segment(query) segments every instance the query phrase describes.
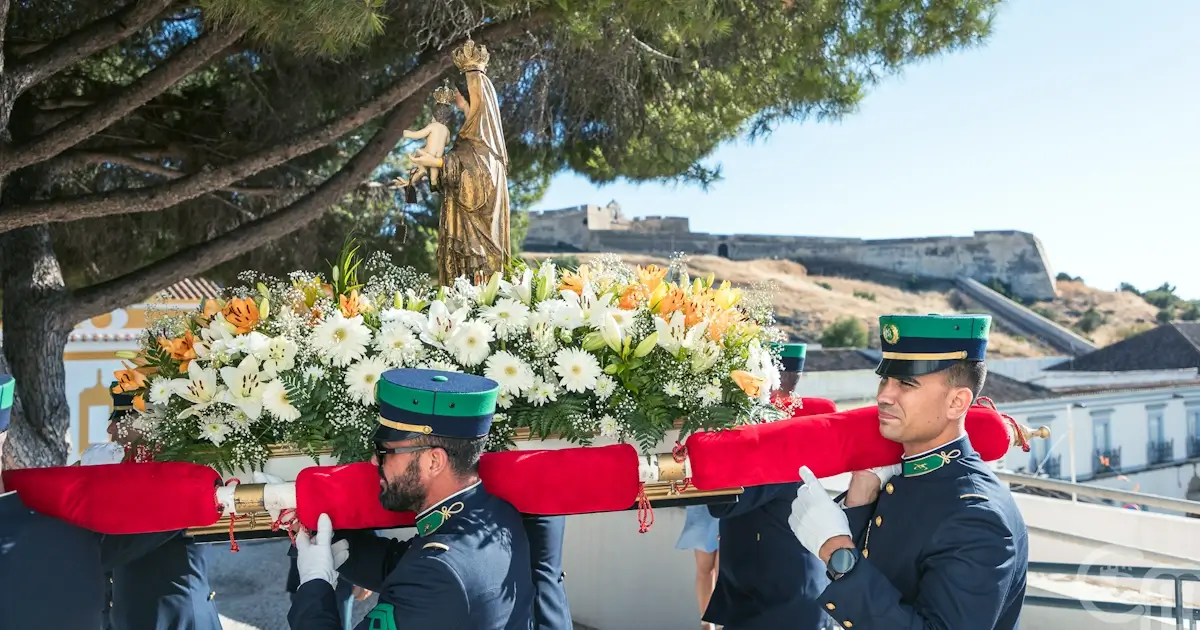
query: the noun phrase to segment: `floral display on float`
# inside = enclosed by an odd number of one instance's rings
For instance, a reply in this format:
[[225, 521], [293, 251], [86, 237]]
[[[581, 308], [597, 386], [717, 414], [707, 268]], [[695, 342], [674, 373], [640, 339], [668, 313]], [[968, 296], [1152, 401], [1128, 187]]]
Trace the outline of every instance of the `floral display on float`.
[[283, 445], [311, 454], [330, 448], [341, 462], [366, 459], [377, 416], [375, 386], [384, 370], [407, 367], [466, 372], [494, 379], [501, 390], [488, 448], [507, 449], [519, 428], [536, 438], [555, 436], [583, 445], [599, 437], [634, 443], [649, 453], [680, 423], [680, 440], [695, 431], [777, 419], [783, 415], [770, 404], [769, 393], [779, 383], [779, 363], [770, 343], [778, 339], [768, 295], [689, 275], [681, 258], [667, 267], [628, 267], [612, 254], [567, 270], [548, 260], [533, 266], [517, 261], [504, 273], [481, 279], [458, 278], [451, 286], [434, 286], [427, 275], [392, 264], [384, 254], [360, 259], [357, 248], [349, 245], [328, 276], [296, 271], [285, 278], [267, 278], [248, 271], [223, 299], [207, 299], [198, 310], [159, 317], [147, 329], [138, 352], [126, 354], [114, 391], [134, 394], [138, 412], [130, 427], [156, 459], [206, 463], [224, 470], [259, 469], [269, 456], [269, 446]]

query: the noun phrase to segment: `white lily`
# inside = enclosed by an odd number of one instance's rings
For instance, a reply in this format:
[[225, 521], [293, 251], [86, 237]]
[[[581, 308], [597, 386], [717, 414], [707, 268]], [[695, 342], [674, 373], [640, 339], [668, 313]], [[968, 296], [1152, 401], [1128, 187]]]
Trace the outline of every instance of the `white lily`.
[[610, 314], [604, 317], [600, 327], [600, 333], [606, 344], [615, 352], [620, 352], [624, 338], [624, 334], [621, 328], [616, 322], [613, 316]]
[[293, 369], [295, 365], [295, 357], [297, 353], [297, 347], [295, 343], [283, 336], [278, 336], [269, 340], [266, 346], [255, 352], [253, 356], [262, 361], [261, 369], [266, 378], [274, 378], [281, 372]]
[[677, 311], [671, 315], [670, 321], [665, 321], [660, 317], [654, 317], [653, 319], [658, 335], [658, 345], [673, 354], [677, 353], [681, 349], [692, 349], [702, 337], [707, 327], [707, 322], [701, 322], [688, 329], [685, 324], [685, 317], [682, 312]]
[[247, 356], [235, 367], [223, 367], [220, 371], [221, 378], [227, 387], [222, 393], [222, 402], [236, 406], [241, 410], [252, 420], [257, 420], [261, 415], [263, 407], [263, 388], [266, 380], [260, 371], [258, 361], [252, 356]]
[[197, 414], [203, 411], [213, 404], [219, 402], [220, 392], [217, 381], [217, 375], [216, 370], [192, 363], [189, 367], [186, 378], [178, 378], [170, 380], [170, 385], [176, 394], [192, 404], [179, 414], [179, 418], [186, 418]]
[[501, 295], [518, 301], [528, 306], [531, 305], [533, 277], [533, 271], [526, 267], [515, 283], [511, 283], [505, 280], [501, 279], [499, 285]]
[[453, 334], [458, 326], [466, 319], [469, 310], [464, 307], [452, 312], [447, 307], [446, 303], [441, 301], [433, 301], [430, 306], [429, 313], [420, 332], [420, 338], [425, 343], [444, 350], [448, 349], [445, 344]]

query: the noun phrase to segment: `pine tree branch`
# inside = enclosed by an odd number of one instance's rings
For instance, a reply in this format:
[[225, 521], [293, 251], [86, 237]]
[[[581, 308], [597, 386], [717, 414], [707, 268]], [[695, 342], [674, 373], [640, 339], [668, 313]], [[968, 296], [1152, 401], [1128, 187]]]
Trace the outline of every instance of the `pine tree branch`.
[[[67, 152], [48, 162], [46, 168], [52, 172], [68, 172], [88, 165], [111, 164], [175, 180], [187, 175], [188, 173], [129, 155], [84, 150]], [[289, 189], [266, 187], [250, 187], [228, 186], [219, 190], [250, 196], [254, 196], [280, 194], [293, 191]]]
[[206, 32], [160, 65], [138, 79], [134, 83], [93, 107], [45, 133], [26, 145], [13, 148], [0, 155], [0, 177], [18, 169], [47, 160], [95, 134], [155, 97], [198, 68], [204, 65], [240, 37], [246, 29], [218, 30]]
[[[121, 214], [158, 211], [197, 197], [321, 148], [410, 98], [417, 89], [447, 72], [453, 66], [448, 49], [438, 53], [403, 76], [389, 89], [341, 117], [314, 129], [309, 130], [279, 144], [218, 167], [168, 183], [125, 192], [91, 194], [15, 206], [0, 212], [0, 233], [25, 226], [54, 222], [64, 222]], [[536, 13], [492, 25], [476, 33], [474, 38], [480, 42], [499, 41], [511, 37], [535, 26], [548, 17], [549, 13]]]
[[281, 210], [242, 225], [216, 238], [184, 249], [163, 259], [107, 281], [74, 292], [68, 321], [82, 321], [141, 300], [184, 278], [196, 275], [287, 235], [318, 219], [335, 204], [359, 185], [383, 162], [403, 136], [403, 131], [416, 120], [422, 109], [425, 99], [436, 83], [436, 77], [413, 91], [412, 97], [399, 105], [387, 116], [382, 127], [372, 138], [344, 167], [311, 193]]
[[52, 75], [99, 51], [111, 46], [140, 29], [169, 7], [174, 0], [136, 0], [132, 5], [111, 15], [91, 23], [72, 33], [60, 38], [22, 59], [19, 65], [13, 69], [18, 93], [23, 92]]

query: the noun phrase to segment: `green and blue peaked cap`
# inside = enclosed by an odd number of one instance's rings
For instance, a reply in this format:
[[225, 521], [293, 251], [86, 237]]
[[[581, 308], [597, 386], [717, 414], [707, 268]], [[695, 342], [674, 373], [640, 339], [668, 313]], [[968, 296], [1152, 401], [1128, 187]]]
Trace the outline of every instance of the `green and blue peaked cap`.
[[779, 353], [784, 371], [798, 373], [803, 372], [806, 356], [806, 351], [807, 345], [803, 343], [776, 343], [772, 345]]
[[0, 374], [0, 432], [6, 431], [10, 421], [10, 416], [15, 394], [15, 380], [10, 375], [4, 374]]
[[112, 399], [112, 411], [109, 418], [110, 422], [125, 414], [127, 412], [134, 409], [133, 405], [134, 395], [125, 392], [119, 393], [112, 391], [119, 385], [115, 381], [110, 384], [110, 391]]
[[376, 396], [379, 406], [379, 421], [373, 438], [379, 442], [403, 441], [426, 435], [463, 439], [475, 439], [487, 435], [496, 409], [499, 384], [490, 379], [469, 374], [421, 369], [392, 369], [383, 373], [376, 386]]
[[883, 315], [879, 320], [882, 352], [882, 359], [876, 370], [878, 375], [898, 378], [911, 377], [934, 373], [948, 368], [960, 361], [984, 361], [991, 323], [991, 315]]

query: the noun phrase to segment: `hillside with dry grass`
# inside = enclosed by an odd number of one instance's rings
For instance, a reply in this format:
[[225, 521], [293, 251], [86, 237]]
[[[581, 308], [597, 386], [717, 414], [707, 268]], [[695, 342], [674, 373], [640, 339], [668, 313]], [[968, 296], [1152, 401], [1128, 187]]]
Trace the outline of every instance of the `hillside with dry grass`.
[[1057, 285], [1059, 296], [1058, 300], [1038, 302], [1030, 305], [1031, 309], [1046, 317], [1075, 330], [1099, 346], [1105, 346], [1154, 327], [1159, 308], [1149, 303], [1140, 295], [1125, 291], [1106, 291], [1087, 286], [1082, 282], [1074, 280], [1058, 280]]
[[[826, 331], [841, 318], [857, 318], [867, 328], [867, 344], [878, 347], [878, 316], [891, 313], [942, 313], [963, 312], [968, 303], [952, 288], [944, 287], [939, 290], [915, 291], [865, 280], [809, 275], [802, 264], [784, 260], [733, 261], [720, 257], [699, 255], [687, 257], [688, 270], [694, 276], [713, 274], [720, 280], [727, 280], [741, 288], [767, 282], [775, 287], [773, 301], [780, 326], [796, 339], [819, 342]], [[1031, 305], [1041, 314], [1069, 327], [1077, 328], [1083, 318], [1096, 325], [1086, 335], [1099, 345], [1106, 345], [1137, 331], [1153, 326], [1157, 309], [1135, 294], [1094, 289], [1074, 281], [1059, 281], [1060, 299]], [[998, 357], [1044, 357], [1052, 352], [1038, 343], [1007, 332], [997, 326], [989, 344], [989, 354]], [[651, 256], [628, 254], [620, 257], [629, 265], [669, 265], [668, 260]], [[598, 255], [581, 253], [573, 255], [525, 253], [525, 259], [566, 258], [586, 262]]]

